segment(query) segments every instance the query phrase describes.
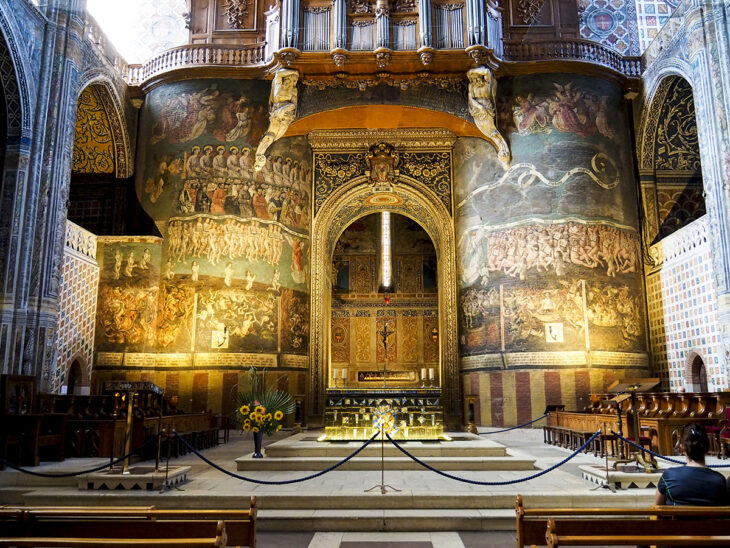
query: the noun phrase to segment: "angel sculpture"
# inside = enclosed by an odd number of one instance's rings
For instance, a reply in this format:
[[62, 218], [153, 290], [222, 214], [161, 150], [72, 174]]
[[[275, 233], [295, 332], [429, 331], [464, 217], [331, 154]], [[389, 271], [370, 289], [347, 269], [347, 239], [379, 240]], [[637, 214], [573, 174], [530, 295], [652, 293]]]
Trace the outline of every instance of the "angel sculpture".
[[496, 126], [496, 80], [490, 70], [485, 67], [478, 67], [467, 71], [469, 81], [468, 102], [469, 112], [478, 128], [492, 144], [496, 147], [499, 159], [507, 169], [511, 164], [511, 155], [508, 145]]
[[269, 103], [269, 127], [259, 143], [256, 153], [254, 169], [258, 172], [262, 170], [266, 163], [266, 152], [273, 142], [282, 137], [295, 118], [298, 98], [297, 83], [299, 74], [296, 70], [288, 69], [282, 69], [277, 71], [273, 79]]

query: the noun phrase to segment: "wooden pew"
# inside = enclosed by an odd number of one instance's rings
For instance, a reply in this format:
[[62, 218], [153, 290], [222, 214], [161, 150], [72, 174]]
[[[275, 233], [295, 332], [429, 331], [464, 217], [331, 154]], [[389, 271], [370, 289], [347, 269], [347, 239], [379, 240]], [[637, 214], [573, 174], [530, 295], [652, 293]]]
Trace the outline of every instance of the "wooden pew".
[[228, 545], [256, 547], [256, 519], [257, 515], [256, 498], [252, 495], [249, 509], [195, 509], [191, 510], [181, 509], [158, 509], [153, 506], [147, 507], [32, 507], [14, 506], [0, 507], [0, 523], [5, 523], [9, 520], [18, 520], [28, 523], [43, 523], [49, 521], [55, 522], [61, 520], [76, 525], [82, 523], [97, 527], [96, 523], [106, 523], [111, 520], [129, 524], [134, 523], [135, 530], [138, 523], [158, 523], [165, 522], [176, 523], [184, 521], [213, 523], [224, 521]]
[[74, 547], [79, 546], [176, 546], [223, 547], [228, 546], [224, 521], [184, 520], [159, 521], [130, 519], [80, 519], [71, 520], [67, 519], [48, 519], [3, 523], [0, 546]]
[[[522, 496], [518, 495], [516, 505], [517, 547], [529, 546], [592, 545], [598, 546], [613, 545], [704, 545], [713, 546], [730, 545], [730, 507], [671, 507], [667, 506], [644, 508], [524, 508]], [[681, 537], [692, 538], [690, 543]]]

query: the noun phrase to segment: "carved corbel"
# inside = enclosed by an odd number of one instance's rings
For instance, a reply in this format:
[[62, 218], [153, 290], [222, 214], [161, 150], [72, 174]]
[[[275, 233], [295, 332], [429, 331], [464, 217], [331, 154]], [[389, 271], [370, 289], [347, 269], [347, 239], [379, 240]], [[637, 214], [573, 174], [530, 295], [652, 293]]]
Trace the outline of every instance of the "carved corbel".
[[344, 67], [347, 57], [347, 50], [342, 49], [338, 48], [331, 51], [332, 58], [334, 63], [336, 67], [340, 68]]
[[496, 127], [496, 92], [497, 82], [491, 70], [485, 67], [478, 67], [468, 71], [467, 76], [469, 80], [468, 101], [468, 109], [478, 128], [497, 149], [498, 157], [505, 168], [509, 168], [511, 161], [511, 154], [507, 142]]
[[299, 75], [298, 71], [290, 69], [281, 69], [276, 72], [272, 84], [269, 103], [269, 126], [257, 148], [254, 168], [259, 172], [266, 164], [266, 152], [273, 142], [282, 137], [296, 116], [297, 102], [298, 98], [297, 83]]
[[375, 51], [375, 57], [377, 65], [380, 69], [385, 69], [391, 60], [392, 51], [386, 48], [380, 48]]
[[433, 60], [435, 50], [431, 47], [423, 46], [418, 51], [420, 57], [421, 63], [425, 66], [430, 65]]

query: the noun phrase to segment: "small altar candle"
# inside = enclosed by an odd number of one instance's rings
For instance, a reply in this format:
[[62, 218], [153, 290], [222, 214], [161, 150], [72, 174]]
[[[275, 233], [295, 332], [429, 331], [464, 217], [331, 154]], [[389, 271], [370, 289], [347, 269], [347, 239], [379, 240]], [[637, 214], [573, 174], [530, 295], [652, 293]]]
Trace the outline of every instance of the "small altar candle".
[[425, 381], [426, 379], [426, 368], [422, 368], [421, 371], [421, 379]]
[[339, 370], [337, 369], [333, 369], [332, 374], [333, 380], [335, 380], [335, 382], [338, 378]]
[[428, 370], [429, 376], [429, 380], [432, 381], [434, 380], [435, 376], [435, 369], [433, 368], [429, 368]]
[[348, 372], [347, 368], [343, 368], [342, 370], [341, 368], [341, 379], [343, 380], [343, 384], [345, 382], [347, 382], [347, 372]]

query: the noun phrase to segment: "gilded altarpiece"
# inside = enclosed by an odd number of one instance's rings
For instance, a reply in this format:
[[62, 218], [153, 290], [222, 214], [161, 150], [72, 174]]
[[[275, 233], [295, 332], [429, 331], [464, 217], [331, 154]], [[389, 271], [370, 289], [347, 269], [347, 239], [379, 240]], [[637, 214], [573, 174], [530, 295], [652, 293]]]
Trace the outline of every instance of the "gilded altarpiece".
[[[350, 360], [373, 360], [378, 363], [385, 357], [382, 344], [377, 345], [374, 337], [376, 326], [388, 317], [395, 322], [396, 337], [391, 339], [393, 358], [414, 368], [420, 361], [428, 359], [438, 370], [446, 425], [456, 425], [460, 419], [456, 324], [448, 319], [456, 316], [456, 278], [455, 245], [452, 217], [451, 150], [456, 137], [446, 130], [431, 129], [427, 130], [387, 130], [319, 131], [311, 133], [309, 137], [314, 159], [314, 220], [312, 234], [312, 297], [310, 363], [308, 387], [309, 416], [317, 421], [324, 409], [324, 395], [330, 368], [348, 353]], [[433, 244], [437, 261], [428, 275], [429, 279], [438, 279], [438, 292], [434, 294], [436, 306], [413, 313], [398, 309], [394, 311], [384, 309], [382, 296], [378, 297], [380, 305], [349, 314], [335, 306], [332, 287], [345, 279], [344, 266], [336, 260], [336, 244], [347, 227], [368, 214], [384, 211], [401, 214], [421, 226]], [[368, 149], [378, 143], [383, 143], [399, 154], [397, 183], [385, 185], [375, 192], [366, 161]], [[347, 258], [348, 284], [374, 284], [373, 273], [358, 272], [372, 261]], [[396, 263], [394, 272], [409, 273], [416, 264], [407, 259]], [[415, 326], [419, 332], [414, 338], [402, 335]], [[423, 285], [426, 281], [426, 270], [418, 282]], [[406, 286], [417, 282], [409, 280], [401, 283]], [[350, 331], [350, 344], [343, 342]], [[415, 373], [409, 377], [415, 383]]]

